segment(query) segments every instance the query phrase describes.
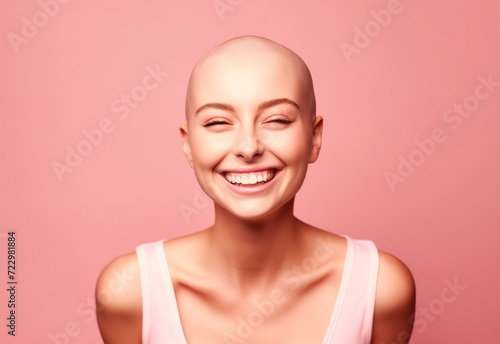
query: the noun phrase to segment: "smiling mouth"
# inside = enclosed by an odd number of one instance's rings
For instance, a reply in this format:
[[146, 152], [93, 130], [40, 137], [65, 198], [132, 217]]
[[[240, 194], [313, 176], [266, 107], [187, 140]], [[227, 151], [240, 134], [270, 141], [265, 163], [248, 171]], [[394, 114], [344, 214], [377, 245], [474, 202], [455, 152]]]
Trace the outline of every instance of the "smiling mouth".
[[270, 181], [274, 178], [276, 170], [274, 169], [269, 170], [246, 173], [227, 172], [223, 173], [223, 174], [227, 181], [234, 185], [238, 185], [249, 186], [264, 184]]

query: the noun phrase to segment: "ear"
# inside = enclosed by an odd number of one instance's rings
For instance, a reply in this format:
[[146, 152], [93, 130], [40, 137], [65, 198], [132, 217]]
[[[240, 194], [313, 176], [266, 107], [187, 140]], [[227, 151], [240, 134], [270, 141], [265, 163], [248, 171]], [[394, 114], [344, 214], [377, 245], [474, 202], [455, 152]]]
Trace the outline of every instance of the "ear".
[[318, 158], [322, 142], [323, 120], [324, 119], [320, 116], [316, 116], [314, 120], [313, 127], [313, 131], [312, 144], [310, 154], [309, 163], [314, 163], [317, 159]]
[[179, 129], [180, 131], [181, 137], [183, 141], [183, 151], [186, 158], [191, 168], [193, 168], [193, 164], [191, 150], [189, 140], [189, 136], [187, 126], [186, 124], [182, 124]]

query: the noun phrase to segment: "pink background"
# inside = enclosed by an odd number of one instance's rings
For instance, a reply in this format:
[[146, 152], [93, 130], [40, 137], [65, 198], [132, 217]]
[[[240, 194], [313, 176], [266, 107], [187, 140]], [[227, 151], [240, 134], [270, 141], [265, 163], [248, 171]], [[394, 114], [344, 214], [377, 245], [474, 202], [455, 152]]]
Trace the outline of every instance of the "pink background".
[[[297, 52], [309, 65], [315, 81], [319, 114], [325, 117], [324, 142], [319, 161], [313, 165], [297, 200], [296, 214], [303, 220], [333, 232], [374, 240], [379, 247], [402, 258], [414, 273], [418, 289], [417, 312], [413, 343], [497, 343], [500, 315], [498, 286], [500, 210], [500, 86], [481, 87], [479, 77], [500, 81], [499, 8], [497, 0], [460, 3], [453, 1], [309, 1], [219, 0], [230, 8], [219, 17], [212, 1], [75, 1], [42, 9], [49, 0], [17, 2], [2, 1], [0, 15], [1, 50], [0, 135], [0, 341], [11, 343], [101, 343], [91, 306], [96, 278], [104, 265], [114, 257], [134, 249], [139, 243], [191, 233], [212, 223], [212, 208], [202, 196], [194, 197], [201, 191], [182, 153], [178, 126], [183, 120], [184, 93], [191, 67], [207, 49], [229, 38], [244, 34], [262, 35], [281, 42]], [[18, 269], [17, 337], [7, 336], [6, 231], [17, 231]], [[58, 178], [52, 164], [65, 162], [68, 147], [86, 149], [83, 130], [94, 131], [104, 119], [114, 128], [89, 150], [78, 166]], [[400, 156], [419, 165], [391, 190], [383, 173], [397, 173]], [[111, 105], [130, 91], [142, 98], [123, 120]], [[148, 67], [158, 67], [168, 74], [151, 90], [140, 89]], [[446, 139], [426, 155], [417, 151], [416, 139], [429, 143], [434, 129], [441, 129]], [[446, 110], [465, 101], [471, 115], [454, 128], [458, 114]], [[389, 7], [390, 18], [380, 26], [373, 18]], [[464, 285], [450, 302], [449, 283]], [[347, 56], [340, 47], [358, 44], [358, 51]], [[9, 40], [24, 33], [30, 37], [15, 46]], [[369, 36], [355, 40], [358, 30], [368, 30]], [[181, 209], [193, 211], [190, 216], [182, 216]], [[474, 95], [477, 87], [481, 88], [481, 100]], [[33, 22], [35, 31], [23, 30]]]

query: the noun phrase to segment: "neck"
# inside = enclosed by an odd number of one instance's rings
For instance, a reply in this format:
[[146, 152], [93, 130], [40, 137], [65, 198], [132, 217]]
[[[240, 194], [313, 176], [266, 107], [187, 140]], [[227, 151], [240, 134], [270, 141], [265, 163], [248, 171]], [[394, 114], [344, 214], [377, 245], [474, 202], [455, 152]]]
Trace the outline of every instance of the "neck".
[[299, 234], [299, 227], [301, 223], [293, 214], [293, 199], [273, 213], [256, 220], [244, 220], [233, 215], [226, 210], [215, 205], [215, 223], [208, 231], [210, 238], [210, 253], [216, 266], [221, 269], [231, 282], [241, 286], [249, 285], [258, 283], [269, 284], [283, 271], [290, 266], [298, 252]]

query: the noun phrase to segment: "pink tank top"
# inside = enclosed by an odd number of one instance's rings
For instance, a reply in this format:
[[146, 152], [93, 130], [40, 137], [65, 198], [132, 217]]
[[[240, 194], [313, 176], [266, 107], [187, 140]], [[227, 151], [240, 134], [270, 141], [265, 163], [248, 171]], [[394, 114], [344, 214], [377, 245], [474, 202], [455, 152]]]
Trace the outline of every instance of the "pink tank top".
[[[327, 330], [323, 340], [322, 344], [370, 344], [372, 328], [379, 261], [378, 252], [373, 242], [364, 240], [355, 240], [345, 236], [347, 240], [347, 249], [343, 272], [338, 293]], [[156, 242], [139, 245], [136, 249], [139, 263], [142, 292], [143, 309], [142, 342], [146, 344], [187, 344], [183, 331], [175, 296], [173, 285], [169, 271], [162, 239]]]

